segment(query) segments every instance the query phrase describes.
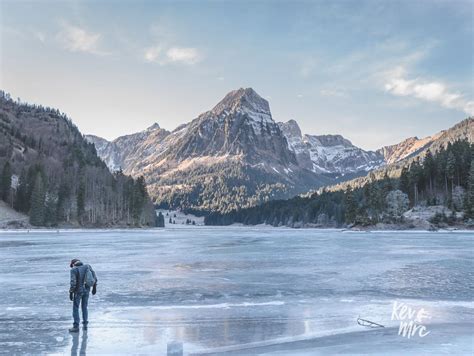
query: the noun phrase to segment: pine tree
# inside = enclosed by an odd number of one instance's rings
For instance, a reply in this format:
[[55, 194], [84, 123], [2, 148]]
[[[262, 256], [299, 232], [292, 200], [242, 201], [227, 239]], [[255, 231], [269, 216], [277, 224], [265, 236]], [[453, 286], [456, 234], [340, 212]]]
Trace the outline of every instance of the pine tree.
[[347, 223], [351, 223], [355, 222], [357, 214], [357, 205], [354, 198], [353, 192], [351, 188], [347, 188], [345, 195], [345, 219]]
[[132, 198], [132, 214], [136, 224], [140, 224], [140, 218], [142, 214], [144, 207], [144, 203], [146, 202], [147, 196], [146, 184], [144, 178], [140, 175], [134, 183], [133, 187]]
[[413, 205], [418, 205], [420, 198], [420, 194], [423, 190], [423, 169], [418, 160], [415, 160], [410, 166], [408, 174], [409, 179], [409, 183], [410, 188], [408, 192], [409, 198], [411, 195], [412, 199]]
[[433, 178], [435, 174], [436, 166], [433, 155], [432, 155], [431, 151], [428, 151], [424, 159], [423, 165], [425, 169], [425, 174], [428, 181], [430, 194], [433, 194], [433, 188], [434, 190], [433, 182]]
[[451, 182], [451, 194], [454, 188], [454, 180], [456, 169], [456, 162], [454, 154], [450, 150], [447, 157], [446, 168], [446, 173], [447, 177]]
[[163, 214], [160, 211], [157, 217], [157, 219], [156, 226], [159, 227], [165, 227], [165, 223]]
[[85, 184], [83, 180], [81, 180], [78, 190], [76, 199], [77, 211], [77, 216], [78, 222], [82, 224], [85, 211]]
[[44, 225], [45, 209], [45, 189], [43, 181], [41, 174], [38, 173], [35, 182], [33, 190], [31, 197], [31, 201], [30, 206], [31, 204], [30, 215], [30, 223], [35, 226], [40, 226]]
[[64, 220], [64, 208], [66, 200], [69, 196], [70, 192], [70, 186], [65, 181], [60, 184], [60, 186], [58, 192], [58, 196], [56, 210], [56, 221], [59, 222]]
[[466, 217], [469, 218], [474, 219], [474, 158], [471, 162], [469, 174], [468, 189], [468, 191], [466, 195], [466, 200], [465, 209]]
[[399, 182], [399, 189], [403, 192], [407, 194], [409, 194], [410, 190], [409, 173], [409, 170], [407, 166], [404, 166], [402, 169]]
[[57, 218], [57, 200], [52, 198], [53, 197], [48, 197], [45, 202], [44, 225], [49, 226], [56, 226], [58, 221]]
[[6, 161], [3, 167], [0, 183], [0, 198], [4, 200], [5, 202], [9, 202], [11, 187], [11, 177], [12, 175], [10, 162]]
[[14, 206], [17, 211], [24, 212], [28, 212], [29, 203], [28, 200], [28, 191], [26, 174], [24, 170], [22, 170], [22, 171], [19, 178], [19, 183], [17, 188], [15, 204]]

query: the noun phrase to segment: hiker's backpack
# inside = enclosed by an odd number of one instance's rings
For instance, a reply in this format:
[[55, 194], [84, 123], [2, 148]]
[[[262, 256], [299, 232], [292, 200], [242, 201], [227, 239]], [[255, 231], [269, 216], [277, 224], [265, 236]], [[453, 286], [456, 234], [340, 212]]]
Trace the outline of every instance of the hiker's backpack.
[[84, 280], [84, 285], [87, 287], [93, 287], [96, 282], [96, 277], [95, 279], [94, 275], [91, 270], [90, 266], [87, 266], [87, 269], [85, 273]]

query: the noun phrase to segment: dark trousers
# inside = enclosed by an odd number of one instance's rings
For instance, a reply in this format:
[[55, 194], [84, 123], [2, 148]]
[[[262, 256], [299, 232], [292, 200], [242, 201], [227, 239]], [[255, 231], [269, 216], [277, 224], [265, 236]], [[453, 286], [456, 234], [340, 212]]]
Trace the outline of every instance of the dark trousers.
[[81, 293], [74, 294], [73, 307], [73, 312], [74, 326], [78, 327], [80, 322], [79, 310], [79, 306], [81, 305], [82, 313], [83, 325], [87, 325], [88, 321], [88, 307], [89, 291], [84, 291]]

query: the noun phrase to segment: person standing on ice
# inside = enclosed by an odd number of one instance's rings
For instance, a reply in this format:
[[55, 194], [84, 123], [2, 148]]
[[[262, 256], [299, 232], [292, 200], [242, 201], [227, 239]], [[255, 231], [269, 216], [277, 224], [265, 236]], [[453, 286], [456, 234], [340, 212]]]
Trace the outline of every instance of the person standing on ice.
[[88, 300], [90, 291], [92, 287], [92, 294], [95, 295], [97, 290], [97, 278], [95, 273], [91, 266], [83, 263], [78, 259], [73, 259], [70, 263], [70, 282], [69, 297], [72, 302], [73, 300], [73, 327], [69, 329], [69, 332], [78, 332], [80, 320], [79, 311], [79, 306], [81, 303], [83, 324], [83, 329], [87, 331], [88, 319]]

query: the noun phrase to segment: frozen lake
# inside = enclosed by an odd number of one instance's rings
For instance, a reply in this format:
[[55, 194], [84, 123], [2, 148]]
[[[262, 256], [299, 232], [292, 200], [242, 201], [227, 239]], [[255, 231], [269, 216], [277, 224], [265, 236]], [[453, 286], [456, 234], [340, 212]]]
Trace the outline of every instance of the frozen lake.
[[[185, 354], [244, 354], [304, 355], [345, 353], [350, 354], [472, 354], [474, 350], [474, 234], [461, 232], [413, 233], [402, 232], [368, 233], [262, 228], [230, 227], [221, 228], [191, 227], [159, 230], [125, 231], [0, 232], [0, 354], [165, 354], [169, 343], [182, 341]], [[68, 298], [69, 261], [76, 257], [93, 266], [99, 279], [97, 296], [90, 296], [90, 327], [87, 333], [71, 336], [66, 329], [72, 325], [71, 304]], [[404, 303], [414, 310], [424, 309], [428, 317], [420, 322], [430, 333], [423, 338], [417, 334], [409, 339], [398, 335], [399, 320], [392, 320], [393, 302]], [[357, 325], [357, 316], [385, 325], [385, 328], [372, 329]]]

